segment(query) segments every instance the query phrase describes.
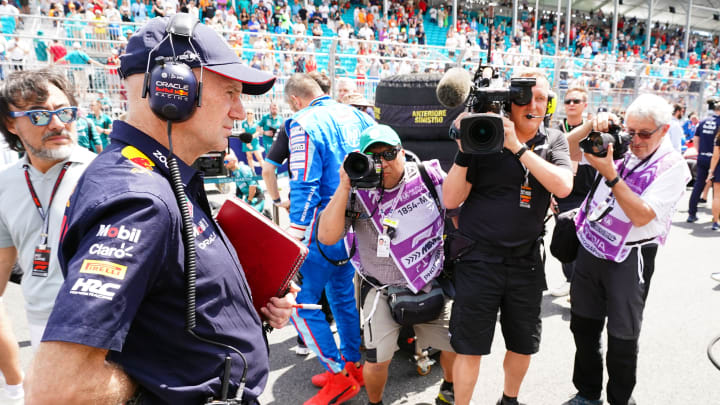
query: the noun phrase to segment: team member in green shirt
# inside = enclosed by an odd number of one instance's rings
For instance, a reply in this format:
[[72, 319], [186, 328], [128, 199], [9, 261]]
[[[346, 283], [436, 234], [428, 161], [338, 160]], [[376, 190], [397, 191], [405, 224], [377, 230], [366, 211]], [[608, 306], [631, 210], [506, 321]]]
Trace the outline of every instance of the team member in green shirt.
[[262, 117], [259, 124], [263, 132], [263, 146], [266, 152], [269, 152], [271, 146], [275, 135], [284, 121], [278, 114], [278, 105], [274, 100], [270, 105], [270, 112]]
[[110, 143], [109, 135], [112, 130], [112, 119], [107, 114], [103, 113], [102, 107], [103, 107], [101, 99], [97, 99], [91, 103], [91, 113], [87, 117], [94, 125], [96, 131], [99, 135], [103, 149]]
[[[248, 109], [246, 112], [246, 119], [242, 124], [243, 132], [252, 136], [252, 141], [242, 144], [242, 149], [246, 154], [247, 163], [253, 171], [255, 166], [262, 166], [263, 159], [259, 144], [259, 139], [260, 133], [258, 132], [259, 126], [258, 122], [255, 119], [254, 111]], [[257, 161], [257, 164], [253, 161]]]
[[78, 139], [78, 144], [96, 153], [100, 153], [103, 149], [103, 145], [99, 135], [95, 128], [95, 126], [91, 120], [80, 113], [75, 123]]

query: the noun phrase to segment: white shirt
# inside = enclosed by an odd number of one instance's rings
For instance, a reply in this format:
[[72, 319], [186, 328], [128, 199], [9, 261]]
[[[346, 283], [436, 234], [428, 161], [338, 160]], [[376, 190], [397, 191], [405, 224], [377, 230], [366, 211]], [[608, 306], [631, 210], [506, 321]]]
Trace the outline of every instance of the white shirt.
[[675, 118], [671, 119], [669, 130], [667, 134], [672, 145], [675, 150], [681, 153], [682, 141], [684, 136], [684, 132], [681, 123]]
[[29, 162], [26, 157], [0, 172], [0, 218], [0, 247], [16, 247], [18, 254], [18, 264], [24, 272], [23, 280], [21, 285], [26, 304], [28, 321], [35, 325], [46, 323], [54, 304], [57, 293], [64, 280], [58, 262], [57, 255], [62, 221], [67, 202], [80, 177], [95, 154], [82, 147], [77, 146], [69, 159], [73, 163], [68, 169], [48, 210], [48, 204], [52, 190], [65, 161], [56, 164], [44, 174], [30, 165], [28, 172], [34, 188], [43, 206], [49, 213], [49, 236], [48, 245], [51, 251], [51, 255], [47, 277], [32, 276], [33, 258], [35, 249], [39, 243], [43, 222], [31, 198], [24, 174], [23, 165]]
[[[677, 203], [684, 194], [685, 186], [690, 178], [690, 172], [684, 159], [679, 158], [674, 165], [662, 173], [645, 190], [640, 197], [643, 201], [650, 206], [655, 213], [655, 217], [646, 225], [639, 227], [633, 226], [627, 236], [626, 243], [656, 238], [652, 241], [658, 243], [664, 241], [658, 236], [665, 236], [675, 212]], [[661, 144], [650, 161], [637, 169], [640, 170], [668, 153], [677, 153], [667, 138]], [[606, 186], [605, 181], [601, 181], [593, 198], [594, 202], [601, 202], [606, 200], [612, 190]], [[627, 222], [631, 222], [616, 200], [613, 207], [612, 215], [621, 220]], [[630, 170], [640, 163], [640, 159], [631, 154], [626, 166]], [[582, 239], [583, 235], [578, 232], [578, 236]]]

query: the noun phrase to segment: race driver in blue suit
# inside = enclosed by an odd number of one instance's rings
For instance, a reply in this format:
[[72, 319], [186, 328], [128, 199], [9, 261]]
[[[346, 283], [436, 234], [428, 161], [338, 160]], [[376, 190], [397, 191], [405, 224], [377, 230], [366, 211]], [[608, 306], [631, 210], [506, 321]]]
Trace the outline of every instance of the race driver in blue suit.
[[285, 125], [289, 138], [290, 202], [290, 233], [308, 244], [310, 252], [300, 271], [302, 288], [297, 298], [298, 303], [316, 304], [325, 289], [340, 337], [340, 349], [336, 344], [326, 318], [320, 310], [295, 310], [290, 317], [304, 342], [316, 355], [327, 371], [312, 378], [312, 383], [323, 388], [317, 395], [306, 401], [304, 405], [339, 404], [355, 396], [363, 384], [359, 350], [360, 342], [359, 317], [355, 302], [353, 282], [354, 268], [346, 261], [348, 253], [343, 241], [330, 245], [319, 244], [316, 240], [316, 220], [320, 211], [327, 205], [339, 184], [339, 171], [346, 154], [358, 148], [360, 132], [374, 123], [368, 115], [349, 106], [336, 102], [326, 95], [312, 78], [303, 74], [296, 74], [287, 81], [284, 92], [286, 101], [297, 112]]

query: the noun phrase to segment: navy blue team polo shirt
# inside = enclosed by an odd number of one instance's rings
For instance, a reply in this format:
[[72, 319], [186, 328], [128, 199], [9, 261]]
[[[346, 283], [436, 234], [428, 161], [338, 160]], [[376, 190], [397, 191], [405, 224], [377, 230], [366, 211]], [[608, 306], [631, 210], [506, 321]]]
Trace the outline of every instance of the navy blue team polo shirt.
[[[145, 134], [124, 122], [114, 121], [111, 145], [86, 170], [68, 204], [59, 254], [64, 280], [42, 341], [66, 341], [109, 350], [108, 360], [119, 364], [146, 392], [144, 404], [199, 404], [209, 397], [219, 397], [225, 357], [228, 350], [196, 340], [185, 329], [184, 253], [181, 237], [181, 215], [169, 182], [169, 172], [166, 165], [167, 149]], [[268, 353], [259, 317], [253, 307], [245, 276], [234, 250], [213, 219], [204, 190], [202, 175], [182, 162], [178, 162], [193, 221], [197, 258], [197, 335], [235, 347], [244, 354], [248, 364], [247, 382], [244, 399], [251, 400], [259, 396], [267, 380], [269, 366]], [[232, 362], [231, 395], [237, 391], [244, 364], [239, 355], [230, 351]]]

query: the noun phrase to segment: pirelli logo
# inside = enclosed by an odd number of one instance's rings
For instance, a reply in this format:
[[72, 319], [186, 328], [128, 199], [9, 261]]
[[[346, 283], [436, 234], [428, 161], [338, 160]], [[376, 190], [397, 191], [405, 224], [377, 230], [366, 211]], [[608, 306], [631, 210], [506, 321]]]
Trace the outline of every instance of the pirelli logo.
[[127, 266], [120, 265], [112, 262], [99, 260], [84, 260], [80, 269], [80, 273], [95, 274], [122, 280], [125, 278]]

